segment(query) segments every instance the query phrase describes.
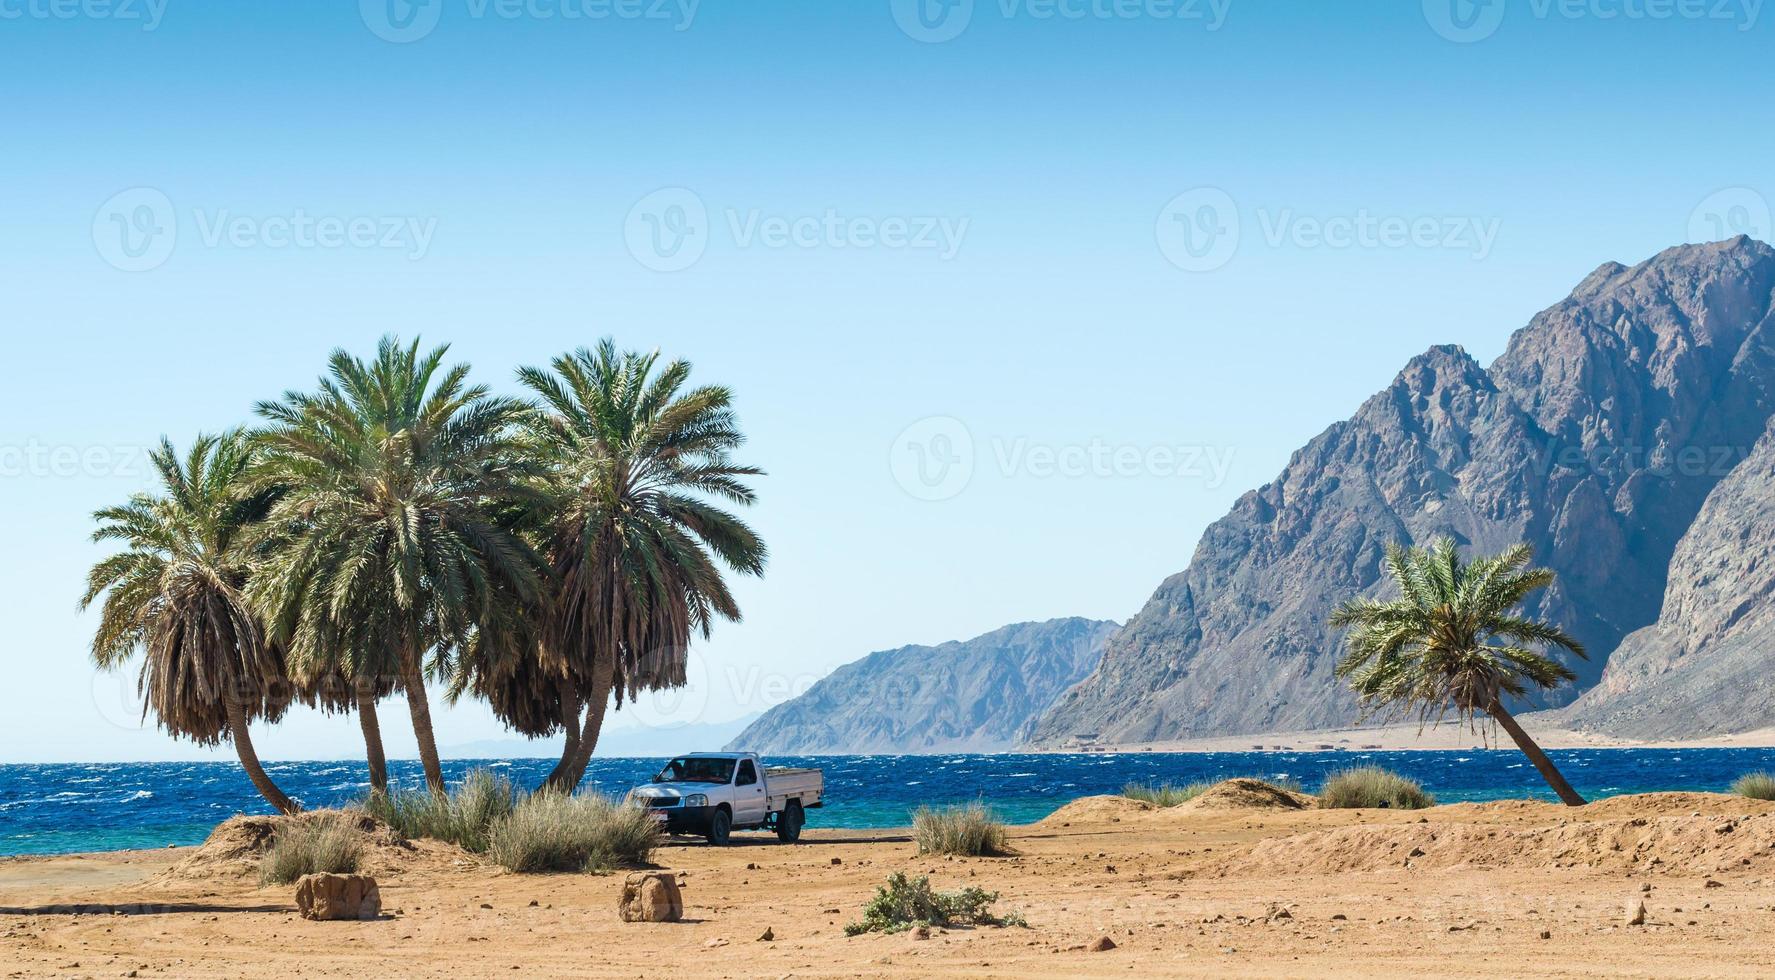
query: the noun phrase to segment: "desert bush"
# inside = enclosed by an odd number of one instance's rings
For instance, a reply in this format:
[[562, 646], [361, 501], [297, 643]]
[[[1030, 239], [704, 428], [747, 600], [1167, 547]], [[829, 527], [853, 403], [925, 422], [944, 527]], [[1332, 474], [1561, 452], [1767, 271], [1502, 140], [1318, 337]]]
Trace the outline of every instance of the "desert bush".
[[1025, 924], [1021, 916], [1014, 914], [1000, 916], [993, 914], [990, 907], [998, 900], [999, 894], [972, 887], [953, 892], [939, 892], [933, 889], [927, 877], [908, 878], [902, 871], [891, 875], [864, 909], [862, 919], [845, 926], [846, 934], [852, 936], [870, 932], [894, 933], [918, 925], [945, 927], [964, 925], [1020, 926]]
[[488, 834], [493, 823], [511, 813], [516, 806], [516, 793], [509, 778], [486, 769], [472, 770], [447, 796], [440, 797], [426, 790], [398, 790], [391, 794], [373, 793], [360, 805], [368, 814], [382, 821], [406, 838], [428, 838], [456, 844], [473, 853], [484, 853], [488, 847]]
[[1179, 785], [1168, 783], [1157, 784], [1139, 783], [1130, 783], [1123, 788], [1122, 793], [1124, 797], [1154, 804], [1163, 807], [1176, 806], [1194, 799], [1210, 788], [1214, 784], [1207, 782], [1196, 782], [1185, 785]]
[[511, 813], [496, 820], [490, 828], [487, 855], [491, 860], [510, 871], [525, 873], [556, 871], [603, 870], [618, 866], [644, 864], [662, 839], [658, 825], [645, 808], [595, 794], [571, 795], [546, 790], [521, 799]]
[[1775, 801], [1775, 774], [1765, 771], [1760, 771], [1747, 774], [1741, 777], [1732, 784], [1731, 792], [1752, 799]]
[[965, 856], [997, 856], [1009, 853], [1006, 828], [983, 803], [941, 808], [920, 807], [913, 816], [914, 837], [920, 854], [939, 854]]
[[274, 833], [271, 845], [261, 862], [261, 884], [286, 884], [312, 873], [356, 874], [361, 862], [364, 848], [361, 831], [354, 815], [335, 812], [322, 812], [285, 819]]
[[1386, 769], [1370, 766], [1355, 768], [1336, 773], [1328, 777], [1319, 791], [1319, 806], [1325, 808], [1372, 808], [1419, 809], [1435, 805], [1435, 799], [1416, 782]]

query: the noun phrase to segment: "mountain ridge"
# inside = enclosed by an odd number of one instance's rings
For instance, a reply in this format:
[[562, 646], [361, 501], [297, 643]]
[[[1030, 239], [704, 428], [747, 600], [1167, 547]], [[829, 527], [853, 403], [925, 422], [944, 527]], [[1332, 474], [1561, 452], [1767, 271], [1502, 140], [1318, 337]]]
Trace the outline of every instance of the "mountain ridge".
[[1117, 624], [1072, 617], [1038, 622], [1012, 624], [969, 639], [930, 646], [914, 645], [876, 652], [840, 667], [796, 699], [773, 707], [729, 743], [729, 750], [779, 754], [902, 754], [1004, 751], [1025, 740], [1031, 724], [1061, 691], [1086, 675], [1095, 666], [1105, 639]]
[[[1634, 267], [1605, 262], [1582, 280], [1569, 296], [1532, 317], [1488, 368], [1455, 345], [1438, 345], [1413, 358], [1388, 386], [1297, 450], [1276, 480], [1246, 494], [1205, 531], [1187, 567], [1163, 581], [1142, 610], [1107, 644], [1101, 664], [1036, 723], [1029, 744], [1047, 748], [1078, 737], [1133, 743], [1169, 738], [1335, 727], [1356, 719], [1356, 705], [1332, 673], [1338, 646], [1325, 621], [1337, 601], [1384, 589], [1379, 560], [1391, 541], [1421, 543], [1445, 533], [1481, 552], [1526, 540], [1560, 577], [1528, 610], [1562, 623], [1596, 652], [1574, 688], [1522, 707], [1561, 707], [1597, 687], [1618, 644], [1657, 619], [1673, 554], [1718, 483], [1746, 456], [1770, 419], [1775, 360], [1771, 312], [1775, 289], [1775, 249], [1742, 236], [1725, 242], [1673, 247]], [[1724, 466], [1684, 466], [1681, 460], [1718, 449], [1733, 462]]]

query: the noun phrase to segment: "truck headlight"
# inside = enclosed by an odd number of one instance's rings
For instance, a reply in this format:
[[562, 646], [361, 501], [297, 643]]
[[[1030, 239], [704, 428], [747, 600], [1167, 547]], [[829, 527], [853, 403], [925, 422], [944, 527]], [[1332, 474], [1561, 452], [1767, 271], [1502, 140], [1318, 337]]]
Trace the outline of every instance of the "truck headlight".
[[689, 807], [707, 807], [707, 796], [704, 794], [693, 794], [683, 798], [682, 806]]

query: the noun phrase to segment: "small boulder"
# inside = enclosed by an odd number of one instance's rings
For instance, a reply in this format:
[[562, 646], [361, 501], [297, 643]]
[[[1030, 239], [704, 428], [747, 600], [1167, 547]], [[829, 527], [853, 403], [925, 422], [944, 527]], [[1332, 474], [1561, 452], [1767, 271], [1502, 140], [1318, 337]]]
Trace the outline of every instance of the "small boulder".
[[674, 876], [668, 873], [652, 873], [642, 872], [629, 874], [625, 880], [619, 907], [620, 918], [626, 922], [677, 922], [683, 919], [682, 893]]
[[1106, 952], [1117, 948], [1117, 944], [1107, 936], [1100, 936], [1097, 940], [1087, 945], [1086, 949], [1090, 952]]
[[1646, 905], [1642, 899], [1636, 898], [1627, 902], [1625, 920], [1626, 924], [1630, 926], [1640, 926], [1645, 924], [1647, 917]]
[[319, 921], [373, 920], [381, 915], [380, 891], [375, 879], [368, 875], [319, 873], [305, 875], [298, 880], [295, 899], [301, 914], [306, 919]]
[[909, 938], [913, 941], [926, 941], [930, 939], [932, 934], [930, 928], [926, 926], [917, 926], [909, 931]]

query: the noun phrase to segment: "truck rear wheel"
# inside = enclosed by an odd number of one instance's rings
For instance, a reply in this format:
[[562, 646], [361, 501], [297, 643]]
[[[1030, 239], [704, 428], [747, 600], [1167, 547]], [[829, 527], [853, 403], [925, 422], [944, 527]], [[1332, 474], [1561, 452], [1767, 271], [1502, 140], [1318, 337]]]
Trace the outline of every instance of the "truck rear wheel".
[[709, 844], [716, 846], [723, 846], [728, 843], [732, 827], [732, 814], [724, 807], [720, 807], [712, 816], [706, 836]]
[[805, 819], [802, 805], [799, 800], [790, 800], [777, 818], [776, 830], [779, 841], [783, 843], [794, 843], [798, 841]]

